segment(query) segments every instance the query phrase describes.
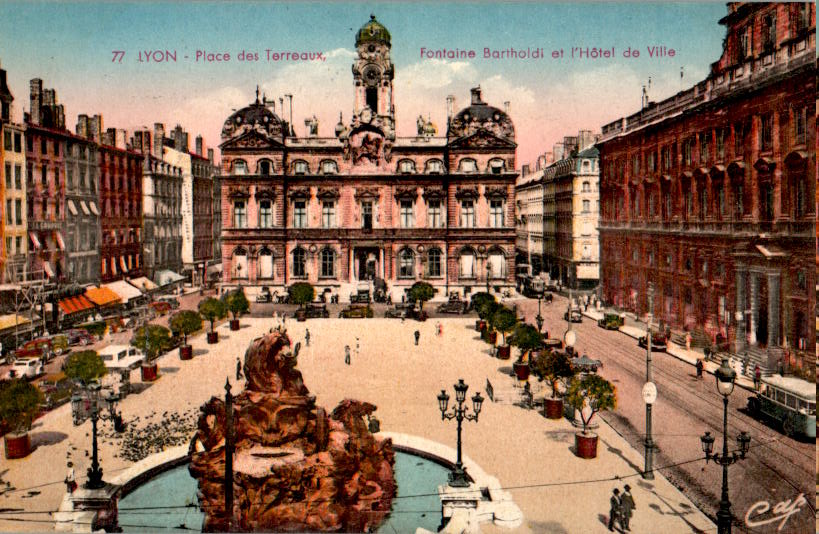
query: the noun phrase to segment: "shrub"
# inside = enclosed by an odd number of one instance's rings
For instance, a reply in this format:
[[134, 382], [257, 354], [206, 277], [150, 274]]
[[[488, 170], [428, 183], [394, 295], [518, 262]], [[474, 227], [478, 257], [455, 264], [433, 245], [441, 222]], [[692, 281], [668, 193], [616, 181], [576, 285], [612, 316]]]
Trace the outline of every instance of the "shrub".
[[413, 284], [409, 290], [408, 297], [410, 302], [415, 302], [420, 301], [420, 306], [423, 310], [423, 304], [434, 297], [435, 289], [429, 283], [420, 281]]
[[227, 310], [224, 301], [211, 297], [201, 301], [198, 306], [199, 314], [206, 320], [210, 322], [212, 333], [214, 330], [214, 324], [216, 320], [224, 318], [227, 314]]
[[182, 335], [184, 340], [184, 344], [187, 345], [187, 336], [201, 329], [202, 327], [202, 318], [200, 314], [191, 310], [184, 310], [174, 314], [171, 318], [169, 324], [172, 332], [176, 335]]
[[288, 294], [290, 302], [297, 304], [301, 307], [305, 304], [313, 301], [315, 297], [315, 289], [310, 283], [304, 282], [298, 282], [288, 287]]
[[70, 354], [66, 360], [64, 367], [64, 374], [72, 380], [76, 380], [85, 385], [103, 376], [107, 373], [107, 369], [101, 357], [94, 350], [86, 350]]
[[552, 388], [552, 398], [557, 398], [558, 394], [558, 384], [562, 382], [565, 386], [576, 373], [567, 354], [563, 352], [551, 351], [542, 353], [535, 361], [533, 371], [540, 380], [549, 382]]
[[[597, 412], [614, 409], [617, 403], [615, 387], [609, 382], [598, 375], [594, 374], [589, 374], [582, 380], [573, 382], [570, 387], [567, 396], [568, 403], [581, 413], [581, 418], [583, 425], [583, 433], [588, 434], [587, 428], [592, 419]], [[583, 413], [584, 404], [587, 402], [591, 410], [587, 418]]]
[[239, 288], [234, 291], [229, 292], [224, 295], [224, 301], [227, 308], [233, 316], [234, 321], [240, 315], [247, 312], [249, 309], [249, 302], [244, 293], [243, 289]]
[[522, 361], [525, 354], [542, 346], [542, 336], [535, 327], [524, 323], [518, 323], [512, 336], [510, 336], [509, 343], [517, 347], [522, 352], [518, 361]]
[[502, 333], [504, 345], [506, 342], [506, 334], [514, 328], [518, 321], [515, 312], [508, 308], [501, 306], [491, 316], [490, 321], [494, 329]]
[[36, 387], [24, 379], [18, 378], [0, 383], [0, 418], [6, 428], [15, 433], [21, 433], [29, 430], [33, 419], [39, 411], [40, 405], [44, 400], [42, 392]]
[[160, 325], [151, 325], [149, 324], [138, 329], [131, 341], [131, 345], [136, 347], [143, 351], [147, 361], [156, 359], [162, 352], [170, 347], [171, 343], [171, 333], [169, 329]]

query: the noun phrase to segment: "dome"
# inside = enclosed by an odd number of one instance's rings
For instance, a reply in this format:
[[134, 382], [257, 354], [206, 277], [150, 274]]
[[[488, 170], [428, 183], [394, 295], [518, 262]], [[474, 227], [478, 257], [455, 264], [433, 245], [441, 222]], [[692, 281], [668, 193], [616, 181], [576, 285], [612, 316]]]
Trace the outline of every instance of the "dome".
[[371, 15], [369, 21], [357, 32], [356, 39], [356, 47], [368, 42], [378, 42], [385, 43], [389, 48], [391, 45], [391, 37], [389, 31], [380, 23], [376, 20], [375, 15]]
[[489, 105], [481, 100], [481, 89], [479, 87], [471, 89], [472, 97], [471, 105], [458, 112], [449, 123], [448, 137], [459, 137], [473, 133], [480, 128], [487, 129], [498, 135], [514, 141], [514, 126], [507, 113], [500, 109]]
[[279, 136], [283, 133], [283, 122], [266, 104], [259, 100], [257, 90], [257, 99], [252, 104], [237, 111], [230, 115], [224, 124], [222, 132], [222, 137], [228, 137], [233, 136], [235, 132], [250, 129], [263, 129], [268, 135]]

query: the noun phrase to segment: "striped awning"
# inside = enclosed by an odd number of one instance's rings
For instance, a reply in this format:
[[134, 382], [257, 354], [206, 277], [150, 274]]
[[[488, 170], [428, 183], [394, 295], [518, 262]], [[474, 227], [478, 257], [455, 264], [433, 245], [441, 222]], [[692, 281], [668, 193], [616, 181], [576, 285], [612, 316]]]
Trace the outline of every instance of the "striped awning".
[[86, 201], [82, 200], [81, 202], [80, 200], [80, 206], [85, 215], [90, 215], [90, 212], [87, 204]]
[[89, 205], [90, 209], [93, 213], [95, 215], [99, 216], [99, 212], [97, 208], [96, 203], [92, 201], [89, 201]]
[[64, 240], [60, 231], [56, 231], [55, 234], [55, 238], [59, 248], [64, 251], [65, 249], [65, 244]]
[[49, 278], [54, 278], [55, 276], [53, 269], [48, 261], [44, 261], [42, 265], [44, 270]]
[[128, 271], [127, 264], [124, 256], [120, 256], [120, 264], [123, 273], [127, 273]]
[[29, 236], [32, 243], [34, 247], [34, 249], [38, 249], [42, 248], [41, 244], [37, 236], [34, 232], [29, 232]]
[[74, 203], [72, 199], [68, 199], [67, 201], [67, 205], [69, 210], [71, 214], [75, 216], [78, 215], [78, 212], [75, 204]]
[[15, 327], [16, 326], [22, 326], [31, 323], [30, 319], [27, 318], [21, 315], [10, 314], [0, 316], [0, 331]]
[[119, 303], [121, 298], [112, 290], [106, 287], [95, 288], [97, 287], [91, 287], [85, 290], [85, 297], [86, 297], [97, 306], [102, 306]]
[[94, 303], [83, 295], [78, 295], [76, 296], [67, 298], [59, 301], [59, 306], [62, 312], [67, 315], [93, 309]]

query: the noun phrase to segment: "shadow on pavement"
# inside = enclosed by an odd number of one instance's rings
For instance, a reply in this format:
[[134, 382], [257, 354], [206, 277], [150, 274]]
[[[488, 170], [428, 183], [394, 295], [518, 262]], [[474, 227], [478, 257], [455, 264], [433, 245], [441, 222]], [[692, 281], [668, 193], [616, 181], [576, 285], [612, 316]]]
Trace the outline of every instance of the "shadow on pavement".
[[193, 352], [193, 356], [201, 356], [206, 354], [209, 352], [205, 349], [195, 349]]
[[543, 522], [534, 522], [530, 521], [528, 524], [532, 532], [547, 534], [569, 534], [570, 531], [565, 528], [561, 523], [555, 521]]
[[502, 366], [497, 369], [498, 371], [499, 372], [510, 376], [514, 374], [513, 372], [513, 368], [509, 366]]
[[137, 382], [135, 383], [131, 383], [130, 388], [130, 394], [137, 394], [141, 393], [149, 388], [153, 385], [153, 382]]
[[179, 371], [181, 369], [178, 367], [160, 367], [159, 370], [162, 373], [175, 373]]
[[36, 432], [31, 434], [31, 445], [33, 450], [41, 446], [47, 446], [59, 443], [65, 440], [68, 436], [67, 434], [60, 432], [45, 431], [47, 432]]
[[605, 440], [601, 439], [600, 440], [606, 447], [608, 451], [618, 456], [630, 466], [633, 469], [638, 473], [642, 473], [643, 471], [640, 467], [635, 464], [630, 460], [623, 455], [622, 450], [611, 446]]

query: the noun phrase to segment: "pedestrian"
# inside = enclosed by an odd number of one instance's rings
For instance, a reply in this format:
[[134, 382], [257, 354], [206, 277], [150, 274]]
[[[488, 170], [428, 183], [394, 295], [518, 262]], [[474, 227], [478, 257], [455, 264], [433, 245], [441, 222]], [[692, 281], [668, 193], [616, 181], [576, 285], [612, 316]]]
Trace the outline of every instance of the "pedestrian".
[[69, 461], [67, 464], [67, 472], [65, 480], [66, 487], [67, 493], [73, 493], [77, 487], [77, 484], [75, 480], [75, 473], [73, 463]]
[[781, 356], [778, 360], [778, 371], [779, 375], [784, 377], [784, 366], [783, 359]]
[[695, 366], [696, 366], [696, 373], [697, 379], [701, 379], [703, 375], [703, 362], [701, 359], [697, 359]]
[[308, 348], [310, 345], [310, 334], [309, 329], [306, 329], [305, 338], [305, 343]]
[[692, 342], [691, 334], [688, 332], [686, 332], [685, 339], [686, 349], [689, 350], [690, 350], [691, 346], [691, 340]]
[[420, 332], [419, 330], [415, 330], [414, 335], [415, 341], [415, 345], [417, 346], [419, 342], [420, 336]]
[[743, 375], [747, 375], [747, 373], [749, 365], [749, 355], [746, 351], [743, 357], [743, 369], [742, 373]]
[[437, 332], [439, 337], [441, 337], [443, 334], [443, 328], [442, 323], [438, 322], [437, 327]]
[[350, 366], [351, 362], [350, 349], [349, 345], [345, 345], [345, 364]]
[[621, 527], [626, 531], [630, 530], [629, 524], [633, 511], [636, 507], [634, 500], [630, 492], [630, 487], [627, 483], [624, 487], [624, 491], [620, 499], [621, 505]]
[[756, 391], [759, 391], [761, 382], [761, 370], [758, 364], [756, 364], [754, 370], [754, 386]]
[[242, 371], [242, 365], [241, 361], [239, 357], [237, 357], [236, 362], [236, 379], [237, 381], [241, 380], [243, 376]]
[[610, 509], [608, 525], [608, 529], [613, 532], [613, 525], [616, 520], [622, 527], [622, 521], [620, 516], [621, 512], [621, 506], [620, 493], [619, 489], [615, 488], [611, 497], [610, 498]]

